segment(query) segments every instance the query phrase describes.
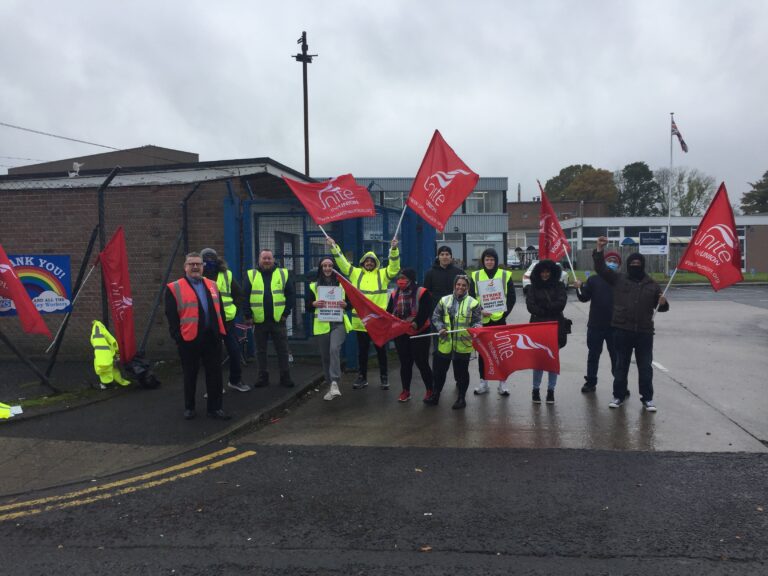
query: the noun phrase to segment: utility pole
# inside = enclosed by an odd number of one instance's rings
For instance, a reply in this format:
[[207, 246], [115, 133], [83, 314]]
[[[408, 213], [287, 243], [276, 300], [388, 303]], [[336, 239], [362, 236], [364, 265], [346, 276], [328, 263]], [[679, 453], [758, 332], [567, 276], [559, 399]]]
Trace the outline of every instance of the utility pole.
[[307, 64], [312, 63], [312, 58], [318, 56], [317, 54], [308, 54], [307, 33], [303, 31], [301, 36], [296, 43], [301, 45], [302, 52], [293, 56], [297, 62], [302, 62], [303, 74], [303, 93], [304, 115], [305, 166], [305, 175], [309, 178], [309, 151], [308, 128], [308, 96], [307, 73]]

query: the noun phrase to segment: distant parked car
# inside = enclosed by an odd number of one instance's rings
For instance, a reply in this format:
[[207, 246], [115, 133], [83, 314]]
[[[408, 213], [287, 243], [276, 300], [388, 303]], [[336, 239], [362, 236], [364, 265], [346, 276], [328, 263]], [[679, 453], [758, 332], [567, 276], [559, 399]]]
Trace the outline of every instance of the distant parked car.
[[[533, 260], [523, 275], [522, 285], [524, 294], [527, 294], [528, 287], [531, 282], [530, 277], [533, 269], [538, 262], [538, 260]], [[562, 271], [560, 280], [568, 290], [568, 274], [564, 267], [561, 267]]]
[[511, 269], [522, 269], [522, 264], [520, 258], [518, 254], [515, 250], [509, 250], [507, 256], [507, 267]]

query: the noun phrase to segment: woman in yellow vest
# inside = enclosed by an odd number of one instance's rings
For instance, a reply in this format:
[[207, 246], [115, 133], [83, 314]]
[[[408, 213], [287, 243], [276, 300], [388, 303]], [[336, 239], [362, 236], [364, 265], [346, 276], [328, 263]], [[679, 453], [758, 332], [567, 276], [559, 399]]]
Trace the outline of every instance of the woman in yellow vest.
[[482, 326], [481, 308], [478, 301], [468, 295], [469, 281], [467, 275], [457, 275], [454, 281], [453, 294], [443, 297], [439, 302], [432, 316], [432, 323], [439, 334], [438, 351], [434, 358], [433, 367], [434, 390], [432, 396], [424, 402], [431, 405], [437, 405], [444, 385], [448, 369], [452, 363], [454, 376], [458, 391], [457, 399], [451, 408], [460, 409], [466, 408], [466, 394], [470, 379], [468, 367], [472, 350], [473, 350], [471, 337], [466, 329]]
[[[340, 353], [348, 332], [351, 328], [351, 324], [345, 312], [347, 305], [343, 288], [340, 286], [334, 270], [334, 262], [329, 256], [321, 259], [318, 268], [316, 281], [311, 283], [307, 301], [307, 307], [314, 310], [313, 333], [316, 337], [320, 353], [321, 362], [326, 381], [329, 385], [329, 390], [323, 397], [327, 402], [342, 395], [339, 387], [341, 380], [341, 364]], [[329, 320], [322, 320], [322, 316], [327, 313]]]

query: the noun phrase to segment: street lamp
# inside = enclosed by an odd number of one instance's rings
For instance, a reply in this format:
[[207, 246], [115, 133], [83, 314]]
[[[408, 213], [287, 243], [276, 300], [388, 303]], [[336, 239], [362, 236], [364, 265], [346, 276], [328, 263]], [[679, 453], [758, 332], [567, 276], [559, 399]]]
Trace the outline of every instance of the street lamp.
[[301, 44], [302, 52], [293, 56], [297, 62], [302, 62], [303, 72], [303, 94], [304, 116], [304, 130], [305, 152], [305, 175], [309, 178], [309, 153], [308, 130], [308, 97], [307, 74], [307, 64], [312, 63], [312, 58], [318, 56], [317, 54], [308, 54], [307, 34], [304, 30], [301, 35], [296, 44]]

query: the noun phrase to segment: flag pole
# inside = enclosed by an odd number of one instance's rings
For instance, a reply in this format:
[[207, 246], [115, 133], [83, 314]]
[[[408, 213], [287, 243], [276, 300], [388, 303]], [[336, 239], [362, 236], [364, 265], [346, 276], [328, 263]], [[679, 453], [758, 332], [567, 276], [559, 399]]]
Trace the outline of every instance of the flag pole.
[[667, 249], [665, 270], [665, 274], [669, 277], [671, 232], [671, 221], [672, 199], [673, 160], [673, 142], [672, 125], [674, 122], [674, 112], [670, 113], [671, 118], [670, 131], [670, 168], [668, 186], [668, 224], [667, 245]]
[[565, 254], [571, 270], [573, 277], [575, 283], [577, 280], [572, 262], [570, 258], [568, 250], [564, 250]]
[[404, 206], [393, 237], [393, 240], [397, 239], [401, 226], [407, 206], [407, 204], [404, 204]]
[[[431, 332], [419, 335], [414, 336], [410, 336], [410, 339], [422, 338], [440, 336], [440, 333]], [[446, 331], [446, 334], [451, 334], [465, 331], [465, 329], [458, 329], [460, 330], [456, 330]]]
[[324, 235], [326, 239], [330, 239], [329, 235], [326, 232], [322, 226], [318, 224], [318, 227], [320, 230]]
[[[664, 291], [663, 289], [662, 297], [665, 297], [668, 290], [677, 272], [677, 267], [676, 267], [673, 272], [667, 284], [666, 285]], [[652, 318], [653, 319], [658, 311], [659, 303], [657, 303], [654, 309], [654, 312]]]
[[[54, 338], [49, 346], [45, 351], [46, 354], [49, 353], [54, 346], [57, 342], [60, 334], [72, 313], [71, 310], [66, 315], [59, 327]], [[70, 304], [70, 308], [73, 307], [78, 298], [82, 291], [82, 289], [87, 282], [92, 273], [98, 264], [98, 260], [96, 264], [93, 265], [80, 286], [77, 292], [74, 296], [72, 301]]]

